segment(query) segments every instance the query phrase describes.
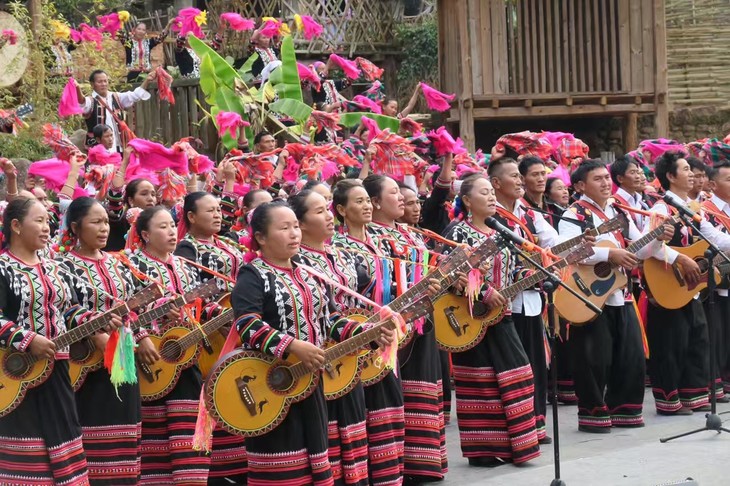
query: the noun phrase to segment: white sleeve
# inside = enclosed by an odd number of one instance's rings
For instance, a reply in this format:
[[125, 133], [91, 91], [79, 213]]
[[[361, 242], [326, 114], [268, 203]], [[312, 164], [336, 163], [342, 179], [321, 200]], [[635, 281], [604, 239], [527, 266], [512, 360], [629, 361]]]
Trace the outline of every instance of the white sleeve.
[[700, 230], [703, 236], [715, 244], [724, 252], [730, 251], [730, 235], [724, 233], [707, 221], [704, 217], [700, 225]]
[[549, 248], [555, 245], [558, 239], [558, 232], [547, 222], [542, 214], [535, 213], [534, 223], [539, 246], [545, 248]]
[[139, 101], [150, 100], [151, 94], [140, 86], [131, 91], [119, 93], [119, 99], [123, 109], [129, 108]]
[[93, 108], [93, 97], [89, 96], [85, 97], [84, 103], [79, 103], [82, 108], [83, 112], [82, 114], [85, 116], [90, 114]]
[[[653, 243], [644, 248], [650, 248], [651, 250], [648, 255], [642, 258], [638, 254], [642, 252], [637, 252], [637, 256], [642, 259], [644, 259], [652, 257], [658, 260], [663, 261], [669, 264], [673, 264], [679, 254], [676, 250], [663, 243], [656, 245]], [[663, 216], [670, 216], [666, 204], [656, 204], [651, 208], [650, 212]], [[649, 232], [650, 230], [647, 226], [645, 233]]]

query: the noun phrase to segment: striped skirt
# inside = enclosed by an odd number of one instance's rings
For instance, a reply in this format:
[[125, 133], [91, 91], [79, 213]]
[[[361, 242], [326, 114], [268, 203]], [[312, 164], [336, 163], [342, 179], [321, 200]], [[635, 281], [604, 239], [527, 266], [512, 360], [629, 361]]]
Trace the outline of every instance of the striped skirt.
[[366, 425], [368, 444], [370, 484], [374, 486], [387, 486], [400, 485], [402, 482], [404, 454], [404, 417], [403, 398], [400, 381], [391, 371], [379, 382], [364, 388], [365, 401], [367, 410]]
[[232, 482], [236, 484], [246, 484], [246, 479], [248, 468], [247, 458], [245, 446], [245, 440], [243, 437], [231, 434], [216, 426], [212, 439], [211, 461], [208, 479], [208, 486], [228, 485]]
[[92, 485], [137, 485], [140, 479], [141, 435], [141, 415], [139, 387], [138, 383], [121, 385], [117, 393], [110, 381], [110, 375], [106, 369], [101, 369], [89, 374], [84, 383], [76, 394], [76, 406], [82, 429], [83, 444], [87, 458], [89, 478]]
[[483, 341], [469, 351], [452, 354], [455, 382], [456, 406], [462, 453], [466, 458], [495, 457], [516, 463], [523, 463], [540, 455], [537, 436], [533, 400], [534, 388], [532, 372], [528, 360], [510, 317], [505, 317], [501, 322], [489, 328]]
[[349, 394], [334, 400], [327, 401], [328, 423], [328, 454], [334, 480], [339, 484], [351, 485], [368, 486], [368, 446], [366, 428], [366, 415], [364, 391], [362, 385], [358, 384]]
[[197, 365], [182, 371], [178, 382], [172, 392], [162, 399], [142, 404], [142, 436], [141, 445], [142, 451], [141, 472], [142, 478], [140, 484], [158, 485], [162, 484], [201, 485], [207, 484], [211, 456], [192, 450], [192, 443], [198, 411], [200, 393], [202, 385], [202, 378]]
[[88, 484], [87, 462], [82, 443], [81, 431], [69, 378], [67, 361], [59, 360], [54, 364], [54, 368], [48, 379], [41, 385], [28, 391], [24, 400], [15, 410], [0, 419], [0, 484], [25, 485], [29, 486], [80, 485]]
[[424, 478], [442, 479], [448, 470], [445, 434], [445, 421], [443, 413], [443, 394], [441, 361], [435, 338], [435, 333], [432, 327], [422, 335], [415, 336], [408, 354], [408, 360], [402, 364], [400, 369], [404, 400], [405, 438], [404, 475], [415, 479]]
[[273, 431], [257, 437], [246, 438], [245, 442], [248, 456], [248, 486], [269, 486], [275, 484], [281, 486], [326, 486], [333, 485], [334, 481], [328, 455], [327, 410], [322, 387], [320, 384], [311, 396], [300, 402], [293, 404], [286, 418]]

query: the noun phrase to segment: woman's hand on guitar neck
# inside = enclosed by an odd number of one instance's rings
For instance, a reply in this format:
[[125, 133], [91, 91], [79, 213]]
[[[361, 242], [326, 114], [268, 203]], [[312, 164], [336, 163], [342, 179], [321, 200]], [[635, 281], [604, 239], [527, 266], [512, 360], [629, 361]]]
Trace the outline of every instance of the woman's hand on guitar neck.
[[429, 283], [427, 291], [428, 298], [433, 298], [439, 294], [442, 288], [439, 280], [434, 278], [429, 278], [428, 281]]
[[693, 286], [697, 284], [700, 280], [701, 276], [701, 271], [696, 261], [686, 255], [679, 253], [675, 262], [682, 266], [682, 274], [684, 278], [689, 286]]
[[161, 358], [158, 351], [155, 347], [152, 341], [149, 337], [145, 337], [139, 341], [137, 351], [137, 356], [139, 360], [143, 363], [147, 365], [152, 365]]
[[288, 346], [287, 350], [301, 360], [309, 370], [313, 372], [317, 370], [322, 369], [325, 363], [325, 354], [323, 350], [312, 344], [301, 340], [295, 339]]
[[385, 348], [390, 345], [395, 343], [396, 335], [394, 330], [385, 326], [381, 326], [380, 331], [381, 331], [380, 335], [375, 342], [376, 342], [381, 349]]
[[40, 335], [36, 335], [31, 342], [28, 349], [32, 356], [38, 359], [46, 359], [53, 360], [55, 356], [56, 347], [54, 342]]
[[507, 303], [507, 299], [503, 296], [495, 289], [485, 300], [485, 303], [490, 309], [495, 308], [499, 308], [504, 307]]
[[108, 341], [110, 337], [108, 333], [104, 332], [100, 332], [90, 337], [90, 339], [94, 346], [94, 348], [102, 352], [105, 350]]

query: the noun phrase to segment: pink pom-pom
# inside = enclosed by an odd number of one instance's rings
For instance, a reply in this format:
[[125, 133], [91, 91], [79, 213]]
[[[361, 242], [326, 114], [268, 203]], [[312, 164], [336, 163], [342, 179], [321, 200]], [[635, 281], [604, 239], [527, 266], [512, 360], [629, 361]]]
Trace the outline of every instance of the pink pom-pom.
[[346, 77], [354, 80], [360, 78], [360, 70], [355, 62], [343, 58], [334, 53], [331, 54], [329, 59], [343, 71]]
[[431, 87], [424, 83], [419, 83], [429, 108], [436, 111], [446, 111], [450, 109], [450, 104], [455, 98], [455, 94], [445, 94]]
[[365, 142], [367, 146], [372, 140], [381, 133], [381, 131], [375, 120], [365, 116], [361, 117], [361, 122], [368, 131], [368, 136]]
[[378, 114], [382, 114], [382, 110], [380, 106], [371, 99], [361, 95], [357, 95], [353, 97], [352, 101], [368, 109], [374, 113]]
[[96, 50], [100, 51], [102, 50], [103, 34], [101, 31], [84, 23], [80, 24], [81, 32], [81, 37], [82, 41], [87, 42], [94, 42]]
[[101, 25], [101, 32], [108, 32], [111, 36], [115, 36], [122, 26], [122, 23], [119, 17], [119, 14], [115, 12], [110, 14], [101, 16], [97, 16], [97, 19]]
[[427, 135], [436, 150], [437, 156], [443, 156], [449, 154], [457, 155], [466, 152], [460, 139], [454, 140], [450, 133], [442, 126], [437, 129], [437, 130], [428, 132]]
[[69, 30], [69, 35], [72, 41], [77, 44], [81, 43], [83, 40], [82, 34], [78, 30], [72, 29]]
[[303, 27], [303, 34], [306, 40], [311, 40], [321, 35], [323, 31], [323, 27], [318, 23], [310, 16], [306, 15], [302, 15], [300, 16]]
[[118, 168], [121, 165], [122, 155], [116, 152], [110, 153], [101, 143], [93, 146], [88, 150], [87, 159], [90, 165], [107, 165], [111, 164]]
[[301, 63], [297, 62], [297, 67], [299, 76], [301, 82], [309, 82], [314, 86], [317, 91], [319, 91], [321, 85], [321, 81], [319, 77], [316, 73], [312, 68]]
[[255, 22], [249, 19], [243, 18], [240, 14], [231, 12], [227, 12], [220, 15], [220, 19], [226, 21], [229, 25], [231, 29], [238, 31], [247, 31], [255, 29]]
[[250, 126], [250, 123], [244, 121], [239, 114], [231, 112], [221, 111], [216, 116], [216, 124], [218, 125], [219, 135], [221, 138], [225, 133], [229, 133], [233, 138], [237, 138], [237, 128]]
[[178, 15], [174, 20], [172, 26], [172, 30], [177, 31], [181, 37], [187, 37], [188, 34], [192, 34], [199, 38], [204, 38], [204, 33], [200, 25], [196, 19], [203, 13], [198, 8], [189, 7], [181, 10]]
[[59, 102], [58, 113], [61, 118], [66, 118], [75, 115], [83, 114], [83, 108], [78, 101], [77, 84], [74, 78], [70, 77], [63, 91]]
[[280, 34], [281, 22], [274, 20], [268, 20], [264, 25], [259, 31], [260, 35], [270, 38], [276, 37]]

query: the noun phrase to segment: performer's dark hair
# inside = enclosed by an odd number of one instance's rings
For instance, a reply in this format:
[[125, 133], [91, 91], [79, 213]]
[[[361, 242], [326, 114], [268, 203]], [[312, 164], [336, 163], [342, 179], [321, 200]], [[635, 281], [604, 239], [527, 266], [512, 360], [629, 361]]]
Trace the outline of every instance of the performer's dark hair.
[[17, 220], [21, 223], [23, 222], [30, 210], [34, 202], [41, 203], [36, 199], [24, 198], [20, 197], [14, 199], [7, 205], [3, 215], [3, 225], [2, 230], [3, 238], [2, 247], [5, 248], [9, 246], [12, 233], [11, 224], [12, 220]]

